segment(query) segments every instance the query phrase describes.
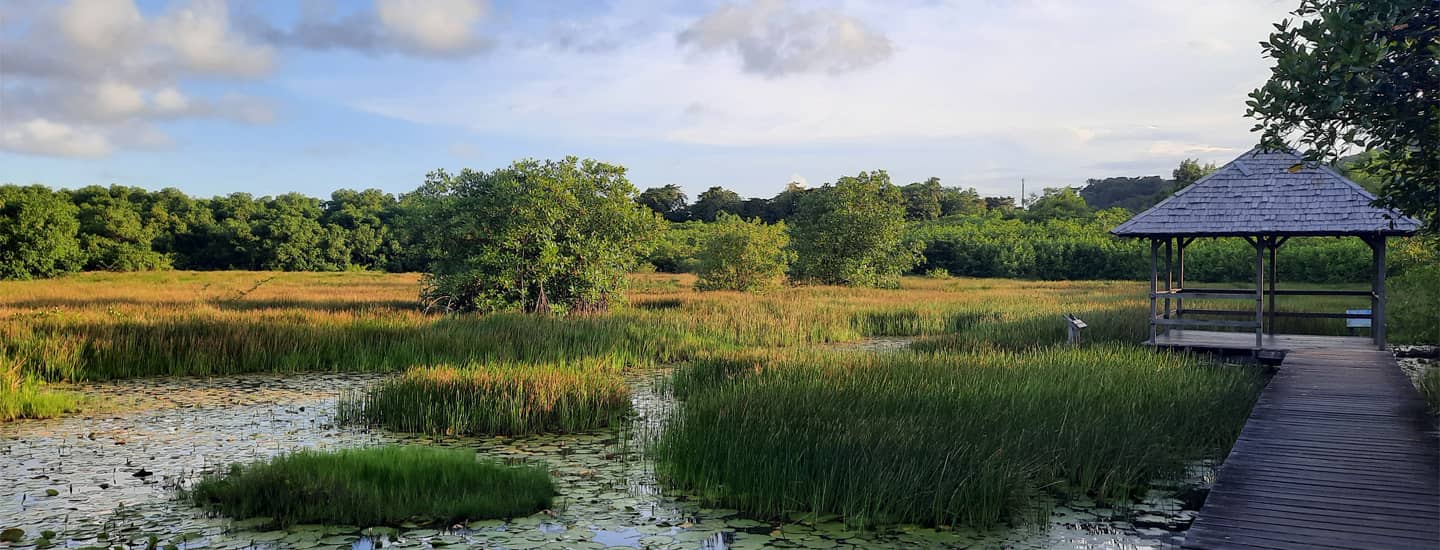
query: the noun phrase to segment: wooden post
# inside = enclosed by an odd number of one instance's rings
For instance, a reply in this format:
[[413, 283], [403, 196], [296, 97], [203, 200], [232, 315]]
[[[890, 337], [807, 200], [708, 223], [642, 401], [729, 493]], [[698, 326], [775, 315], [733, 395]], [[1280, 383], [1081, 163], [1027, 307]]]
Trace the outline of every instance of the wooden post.
[[1173, 276], [1174, 272], [1172, 250], [1172, 238], [1165, 239], [1165, 258], [1167, 271], [1167, 275], [1165, 283], [1165, 289], [1167, 293], [1164, 303], [1164, 312], [1163, 317], [1169, 320], [1171, 311], [1171, 302], [1170, 293], [1173, 289]]
[[1276, 237], [1271, 237], [1269, 241], [1269, 278], [1268, 282], [1269, 288], [1269, 309], [1267, 323], [1268, 333], [1273, 336], [1275, 332], [1276, 306], [1276, 297], [1275, 293], [1276, 289], [1277, 272], [1276, 265], [1276, 253], [1279, 243]]
[[1377, 349], [1382, 351], [1386, 349], [1386, 292], [1385, 288], [1386, 280], [1386, 268], [1387, 242], [1385, 236], [1381, 235], [1368, 241], [1372, 249], [1372, 258], [1374, 266], [1374, 277], [1372, 283], [1371, 320], [1372, 336]]
[[[1183, 292], [1185, 285], [1184, 279], [1185, 275], [1185, 249], [1188, 245], [1191, 239], [1180, 238], [1177, 243], [1177, 276], [1176, 287]], [[1176, 303], [1176, 319], [1183, 319], [1183, 297], [1177, 294]]]
[[1264, 237], [1257, 236], [1256, 240], [1252, 240], [1251, 244], [1255, 247], [1256, 254], [1255, 291], [1255, 320], [1257, 324], [1255, 328], [1255, 352], [1257, 356], [1263, 345], [1264, 298], [1263, 296], [1264, 288]]
[[1155, 294], [1158, 290], [1158, 256], [1159, 240], [1155, 238], [1151, 238], [1151, 245], [1152, 275], [1150, 281], [1150, 308], [1149, 319], [1150, 341], [1153, 346], [1156, 342], [1157, 332], [1155, 323], [1156, 319], [1156, 311], [1157, 307]]

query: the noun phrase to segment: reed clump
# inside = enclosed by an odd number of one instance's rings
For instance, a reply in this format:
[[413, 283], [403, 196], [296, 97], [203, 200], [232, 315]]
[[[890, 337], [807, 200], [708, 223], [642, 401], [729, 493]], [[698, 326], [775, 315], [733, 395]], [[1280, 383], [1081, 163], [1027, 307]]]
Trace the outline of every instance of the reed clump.
[[1021, 519], [1045, 491], [1060, 488], [1111, 500], [1127, 497], [1155, 479], [1178, 479], [1188, 461], [1223, 457], [1233, 443], [1261, 387], [1261, 377], [1253, 368], [1215, 365], [1188, 357], [1123, 346], [1101, 346], [933, 353], [856, 354], [784, 351], [696, 360], [676, 373], [674, 388], [684, 403], [652, 449], [664, 478], [714, 504], [777, 517], [797, 512], [837, 513], [856, 523], [915, 522], [936, 525], [988, 525]]
[[449, 525], [461, 521], [525, 516], [550, 507], [556, 492], [547, 469], [536, 465], [509, 465], [478, 459], [473, 451], [413, 446], [389, 446], [335, 451], [300, 451], [249, 464], [236, 464], [219, 473], [202, 478], [183, 494], [198, 506], [234, 518], [272, 517], [280, 526], [308, 523], [373, 526], [396, 525], [406, 522]]
[[609, 361], [593, 360], [542, 364], [480, 363], [463, 366], [436, 366], [416, 368], [340, 399], [338, 414], [340, 422], [366, 424], [404, 432], [456, 435], [511, 435], [594, 430], [615, 424], [628, 414], [631, 406], [630, 393], [619, 364]]

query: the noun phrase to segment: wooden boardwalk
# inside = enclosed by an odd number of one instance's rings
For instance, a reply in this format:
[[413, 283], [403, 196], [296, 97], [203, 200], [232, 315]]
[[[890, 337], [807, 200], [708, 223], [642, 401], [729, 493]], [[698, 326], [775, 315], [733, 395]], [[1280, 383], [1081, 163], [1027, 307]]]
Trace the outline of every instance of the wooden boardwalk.
[[[1296, 548], [1435, 549], [1440, 548], [1440, 439], [1422, 400], [1390, 354], [1336, 339], [1334, 347], [1291, 346], [1281, 368], [1263, 392], [1234, 448], [1219, 470], [1218, 479], [1185, 540], [1185, 548]], [[1303, 341], [1311, 346], [1323, 345], [1323, 341]]]

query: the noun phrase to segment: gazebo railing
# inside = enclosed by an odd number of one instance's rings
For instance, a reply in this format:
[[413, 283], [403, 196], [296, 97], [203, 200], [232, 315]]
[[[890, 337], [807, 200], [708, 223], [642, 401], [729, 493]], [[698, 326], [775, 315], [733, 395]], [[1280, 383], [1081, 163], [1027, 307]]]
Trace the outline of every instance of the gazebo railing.
[[[1370, 290], [1326, 290], [1276, 289], [1276, 250], [1288, 240], [1286, 236], [1261, 235], [1244, 238], [1254, 247], [1256, 254], [1255, 286], [1251, 288], [1185, 288], [1185, 250], [1197, 237], [1152, 237], [1151, 241], [1150, 336], [1150, 342], [1156, 342], [1160, 327], [1219, 327], [1253, 329], [1255, 333], [1255, 350], [1260, 350], [1265, 342], [1264, 336], [1267, 332], [1274, 336], [1276, 318], [1346, 319], [1371, 319], [1372, 339], [1383, 350], [1385, 341], [1385, 292], [1384, 288], [1386, 245], [1384, 235], [1361, 237], [1372, 248], [1375, 271]], [[1369, 313], [1350, 313], [1279, 311], [1276, 302], [1277, 296], [1351, 296], [1368, 298], [1372, 305]], [[1185, 299], [1196, 300], [1234, 300], [1254, 302], [1254, 310], [1185, 308]], [[1250, 317], [1246, 320], [1193, 318], [1188, 316]], [[1161, 267], [1163, 247], [1163, 273]]]

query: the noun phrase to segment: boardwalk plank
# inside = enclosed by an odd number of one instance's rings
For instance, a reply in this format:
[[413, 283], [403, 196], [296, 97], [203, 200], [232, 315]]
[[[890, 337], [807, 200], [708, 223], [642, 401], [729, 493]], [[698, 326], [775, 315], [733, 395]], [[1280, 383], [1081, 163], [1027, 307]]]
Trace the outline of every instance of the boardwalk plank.
[[[1440, 438], [1425, 405], [1389, 353], [1375, 350], [1363, 339], [1277, 336], [1266, 340], [1266, 346], [1285, 346], [1289, 351], [1279, 371], [1267, 386], [1230, 454], [1218, 472], [1218, 481], [1185, 539], [1186, 548], [1440, 548]], [[1254, 345], [1253, 335], [1185, 331], [1170, 338], [1195, 348], [1198, 341], [1229, 349], [1248, 349]]]

